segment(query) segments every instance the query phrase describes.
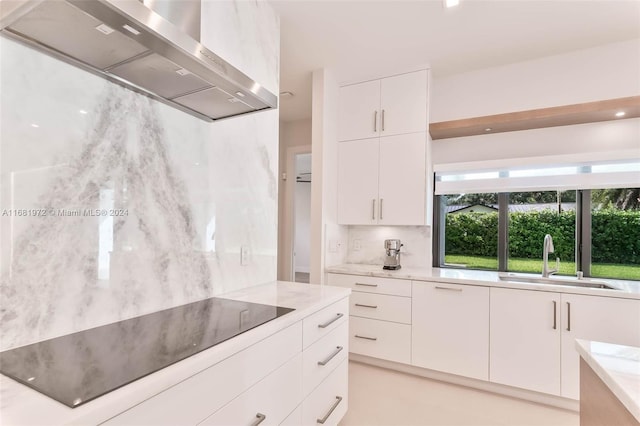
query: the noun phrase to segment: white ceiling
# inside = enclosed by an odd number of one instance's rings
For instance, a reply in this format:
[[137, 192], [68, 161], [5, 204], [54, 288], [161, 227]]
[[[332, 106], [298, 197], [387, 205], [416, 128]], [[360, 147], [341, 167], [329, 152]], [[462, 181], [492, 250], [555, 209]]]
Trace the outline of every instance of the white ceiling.
[[503, 0], [497, 1], [475, 0], [461, 0], [460, 6], [444, 10], [441, 0], [336, 1], [332, 0], [269, 0], [281, 17], [281, 71], [280, 90], [293, 92], [294, 96], [280, 101], [281, 120], [289, 121], [311, 117], [311, 72], [321, 68], [332, 68], [338, 81], [351, 80], [422, 64], [430, 64], [435, 77], [537, 58], [628, 39], [640, 38], [640, 1], [600, 0]]

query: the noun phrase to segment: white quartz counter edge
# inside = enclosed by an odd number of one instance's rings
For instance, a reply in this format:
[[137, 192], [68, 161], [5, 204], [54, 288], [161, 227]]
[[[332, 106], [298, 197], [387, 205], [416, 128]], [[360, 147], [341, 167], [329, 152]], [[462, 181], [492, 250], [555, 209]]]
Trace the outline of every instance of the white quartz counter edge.
[[518, 283], [499, 280], [499, 272], [458, 269], [430, 268], [403, 268], [397, 271], [383, 270], [381, 266], [377, 265], [351, 264], [344, 264], [326, 268], [325, 272], [330, 273], [343, 274], [422, 281], [432, 281], [446, 283], [520, 289], [577, 294], [636, 299], [640, 299], [640, 282], [608, 279], [597, 279], [597, 281], [605, 282], [617, 288], [616, 290], [577, 287], [564, 285]]
[[578, 352], [585, 361], [612, 392], [640, 423], [640, 348], [628, 346], [582, 340], [577, 339], [576, 348]]
[[343, 288], [282, 282], [274, 282], [218, 296], [223, 298], [288, 307], [296, 310], [177, 363], [136, 381], [76, 408], [72, 409], [5, 376], [0, 375], [0, 424], [8, 426], [21, 425], [93, 425], [101, 423], [169, 388], [211, 366], [295, 323], [315, 312], [349, 295], [350, 290]]

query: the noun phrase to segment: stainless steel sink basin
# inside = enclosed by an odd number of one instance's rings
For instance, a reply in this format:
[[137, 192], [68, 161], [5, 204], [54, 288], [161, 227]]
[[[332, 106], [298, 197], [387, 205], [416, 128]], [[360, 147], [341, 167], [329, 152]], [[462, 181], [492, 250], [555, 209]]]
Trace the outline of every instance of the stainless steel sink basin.
[[533, 276], [510, 274], [507, 275], [500, 275], [499, 278], [501, 281], [525, 283], [536, 284], [542, 284], [561, 285], [577, 287], [608, 289], [617, 290], [617, 288], [600, 281], [596, 281], [588, 279], [567, 278], [553, 277], [546, 278]]

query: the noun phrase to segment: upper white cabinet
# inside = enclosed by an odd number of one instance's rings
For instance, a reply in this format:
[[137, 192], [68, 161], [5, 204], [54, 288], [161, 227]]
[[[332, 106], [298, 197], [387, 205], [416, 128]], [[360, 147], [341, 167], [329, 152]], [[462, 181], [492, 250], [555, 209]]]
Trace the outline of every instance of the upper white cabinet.
[[579, 399], [579, 356], [575, 348], [575, 339], [582, 339], [634, 346], [640, 346], [640, 301], [629, 299], [610, 298], [571, 294], [562, 294], [562, 350], [561, 359], [562, 373], [561, 380], [562, 396], [574, 399]]
[[412, 133], [388, 137], [340, 142], [338, 148], [338, 223], [343, 224], [362, 225], [373, 224], [396, 225], [426, 225], [426, 133]]
[[490, 288], [490, 381], [497, 383], [528, 389], [549, 394], [560, 395], [560, 347], [561, 343], [560, 326], [560, 294], [556, 293], [498, 288]]
[[427, 154], [428, 104], [428, 69], [341, 87], [339, 94], [338, 133], [338, 224], [350, 225], [382, 224], [387, 225], [426, 225]]
[[338, 127], [338, 141], [344, 141], [427, 131], [427, 95], [428, 73], [427, 69], [366, 82], [344, 86], [340, 90], [339, 98]]
[[380, 112], [381, 116], [380, 135], [386, 136], [418, 132], [424, 132], [428, 131], [427, 104], [427, 71], [423, 70], [382, 79], [381, 84]]

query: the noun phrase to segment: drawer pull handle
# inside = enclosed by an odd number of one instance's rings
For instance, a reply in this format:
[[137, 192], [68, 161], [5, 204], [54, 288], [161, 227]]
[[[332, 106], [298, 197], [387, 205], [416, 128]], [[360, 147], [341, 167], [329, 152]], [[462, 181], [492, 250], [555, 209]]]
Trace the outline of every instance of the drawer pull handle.
[[377, 284], [373, 284], [357, 283], [356, 281], [355, 285], [359, 286], [374, 287], [378, 287], [378, 285]]
[[339, 353], [343, 350], [343, 347], [341, 346], [337, 346], [336, 349], [329, 357], [322, 361], [318, 361], [317, 365], [323, 366], [325, 365], [333, 359]]
[[442, 290], [455, 291], [462, 292], [462, 289], [458, 288], [454, 288], [446, 287], [437, 286], [434, 288], [438, 290]]
[[377, 305], [370, 305], [355, 303], [355, 306], [360, 307], [371, 308], [376, 309], [377, 307]]
[[377, 338], [371, 337], [362, 336], [358, 335], [353, 336], [357, 338], [364, 339], [373, 341], [377, 341]]
[[261, 413], [257, 413], [256, 416], [257, 420], [252, 423], [251, 426], [256, 426], [263, 422], [266, 418], [266, 415], [265, 415]]
[[327, 327], [345, 315], [341, 313], [338, 313], [336, 316], [327, 322], [323, 324], [319, 324], [318, 327], [321, 328], [325, 328]]
[[317, 419], [317, 423], [322, 424], [323, 424], [327, 421], [329, 417], [334, 411], [340, 403], [341, 402], [343, 398], [339, 396], [336, 396], [336, 401], [331, 408], [327, 413], [322, 419]]

